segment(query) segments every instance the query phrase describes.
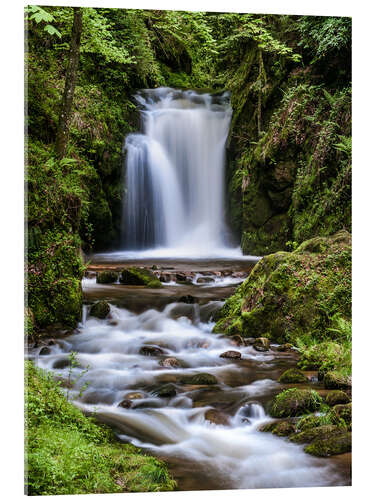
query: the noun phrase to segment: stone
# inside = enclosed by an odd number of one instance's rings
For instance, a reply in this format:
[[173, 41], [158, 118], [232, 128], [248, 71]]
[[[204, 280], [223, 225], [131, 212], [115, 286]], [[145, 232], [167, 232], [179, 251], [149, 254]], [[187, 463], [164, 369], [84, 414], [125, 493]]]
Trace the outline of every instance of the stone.
[[139, 351], [139, 354], [147, 356], [155, 356], [162, 355], [164, 352], [160, 347], [148, 345], [145, 345], [141, 347]]
[[190, 295], [186, 295], [179, 297], [178, 302], [190, 304], [192, 304], [196, 302], [196, 298]]
[[211, 374], [207, 373], [199, 373], [190, 377], [187, 377], [182, 380], [182, 383], [186, 384], [197, 385], [214, 385], [218, 383], [218, 382], [215, 376]]
[[288, 343], [284, 343], [286, 344], [282, 344], [276, 347], [276, 350], [279, 352], [287, 352], [292, 350], [293, 348], [292, 344]]
[[237, 359], [239, 359], [241, 358], [241, 353], [237, 351], [230, 350], [220, 354], [221, 359], [222, 358]]
[[51, 354], [51, 349], [49, 347], [45, 346], [41, 348], [39, 352], [39, 355], [47, 355]]
[[196, 279], [198, 280], [196, 281], [198, 284], [211, 283], [215, 281], [214, 278], [207, 276], [203, 276]]
[[288, 436], [293, 433], [294, 433], [296, 428], [294, 422], [287, 420], [282, 421], [277, 421], [261, 425], [258, 430], [262, 432], [272, 432], [272, 434], [279, 436]]
[[347, 389], [352, 387], [351, 377], [347, 377], [336, 371], [328, 371], [324, 376], [323, 381], [325, 389]]
[[145, 398], [145, 395], [143, 393], [139, 392], [132, 392], [127, 394], [126, 393], [125, 399], [130, 400], [136, 400]]
[[289, 384], [302, 383], [306, 383], [308, 382], [308, 378], [299, 370], [295, 368], [292, 368], [287, 370], [282, 374], [278, 380], [279, 383]]
[[90, 315], [96, 317], [100, 319], [105, 319], [108, 315], [110, 311], [110, 307], [107, 301], [103, 300], [97, 302], [92, 305], [90, 311]]
[[269, 412], [272, 417], [279, 418], [302, 415], [311, 412], [317, 411], [320, 407], [322, 403], [322, 399], [316, 391], [303, 389], [292, 388], [281, 392], [273, 398]]
[[125, 269], [121, 272], [120, 279], [120, 283], [125, 285], [140, 286], [146, 286], [150, 288], [158, 288], [162, 287], [160, 280], [150, 271], [144, 268], [130, 267]]
[[176, 358], [170, 357], [171, 358], [166, 358], [160, 361], [159, 364], [164, 367], [167, 368], [176, 368], [181, 366], [179, 362]]
[[118, 273], [111, 271], [102, 271], [97, 274], [96, 278], [96, 282], [99, 284], [109, 284], [117, 282], [118, 278]]
[[132, 407], [132, 401], [128, 399], [125, 399], [119, 403], [119, 406], [125, 409], [128, 409]]
[[315, 456], [322, 457], [327, 457], [348, 452], [350, 452], [352, 448], [352, 437], [351, 432], [342, 431], [342, 432], [333, 434], [329, 434], [321, 438], [316, 438], [308, 445], [304, 449], [305, 452]]
[[260, 338], [256, 338], [254, 343], [253, 344], [253, 348], [258, 351], [261, 352], [265, 352], [269, 350], [270, 346], [270, 340], [266, 338], [262, 337], [258, 337]]
[[168, 398], [176, 396], [177, 392], [176, 387], [172, 384], [168, 384], [160, 387], [154, 390], [151, 394], [158, 397], [164, 398]]
[[344, 392], [340, 390], [333, 390], [326, 395], [326, 401], [329, 406], [333, 406], [341, 404], [346, 404], [350, 402], [350, 399], [348, 395]]
[[212, 423], [216, 425], [229, 425], [229, 416], [222, 412], [215, 409], [210, 409], [205, 412], [205, 419]]

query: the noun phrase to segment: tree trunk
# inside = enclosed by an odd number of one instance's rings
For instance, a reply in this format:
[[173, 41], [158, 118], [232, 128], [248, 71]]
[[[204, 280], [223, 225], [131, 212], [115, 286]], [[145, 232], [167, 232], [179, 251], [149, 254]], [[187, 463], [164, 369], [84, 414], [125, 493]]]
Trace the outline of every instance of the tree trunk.
[[80, 46], [82, 27], [82, 9], [80, 8], [74, 7], [74, 17], [68, 66], [66, 74], [64, 94], [62, 101], [56, 140], [56, 150], [58, 158], [61, 159], [65, 156], [69, 135], [69, 124], [72, 108], [74, 92], [76, 81], [79, 58]]

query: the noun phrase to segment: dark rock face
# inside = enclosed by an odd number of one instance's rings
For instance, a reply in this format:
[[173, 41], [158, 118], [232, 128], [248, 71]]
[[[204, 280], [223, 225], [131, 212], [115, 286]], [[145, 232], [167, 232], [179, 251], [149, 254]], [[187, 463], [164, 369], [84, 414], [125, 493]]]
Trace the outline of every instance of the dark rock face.
[[221, 354], [220, 355], [221, 358], [236, 359], [240, 359], [241, 357], [241, 353], [237, 351], [235, 351], [229, 350], [231, 351], [227, 351]]
[[210, 409], [205, 412], [205, 419], [216, 425], [229, 425], [229, 416], [222, 412], [214, 409]]
[[164, 351], [159, 347], [155, 346], [147, 345], [140, 347], [139, 354], [141, 354], [147, 356], [157, 356], [163, 354]]
[[292, 383], [308, 383], [308, 379], [300, 370], [293, 368], [290, 369], [285, 371], [280, 377], [278, 381], [281, 383], [289, 384]]
[[91, 309], [90, 310], [90, 315], [96, 317], [100, 319], [102, 319], [106, 318], [110, 311], [110, 307], [107, 301], [101, 300], [92, 305]]
[[97, 274], [96, 278], [96, 282], [100, 284], [111, 284], [117, 282], [118, 278], [118, 274], [116, 272], [108, 271], [102, 271]]

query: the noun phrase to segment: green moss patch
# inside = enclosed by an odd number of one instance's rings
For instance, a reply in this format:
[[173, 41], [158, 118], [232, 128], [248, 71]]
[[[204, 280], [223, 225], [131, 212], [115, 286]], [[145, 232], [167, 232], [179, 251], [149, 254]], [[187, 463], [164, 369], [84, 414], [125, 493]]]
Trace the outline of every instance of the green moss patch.
[[146, 286], [150, 288], [158, 288], [162, 287], [160, 280], [150, 271], [144, 268], [130, 267], [122, 271], [120, 277], [120, 283], [125, 285], [142, 286]]
[[322, 403], [322, 399], [316, 391], [291, 388], [279, 393], [273, 400], [270, 407], [270, 415], [277, 418], [298, 416], [301, 415], [318, 410]]

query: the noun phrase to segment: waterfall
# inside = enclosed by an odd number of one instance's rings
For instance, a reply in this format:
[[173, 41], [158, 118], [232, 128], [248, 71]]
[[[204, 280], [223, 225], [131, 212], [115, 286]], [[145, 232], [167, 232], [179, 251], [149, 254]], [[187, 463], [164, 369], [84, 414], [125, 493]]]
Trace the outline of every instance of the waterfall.
[[160, 248], [177, 251], [183, 249], [186, 253], [207, 255], [227, 247], [227, 230], [224, 220], [224, 194], [225, 148], [232, 112], [228, 91], [220, 95], [200, 94], [194, 91], [182, 91], [169, 88], [160, 88], [141, 92], [135, 97], [141, 109], [142, 127], [143, 133], [128, 134], [125, 141], [126, 157], [126, 167], [123, 224], [123, 242], [126, 249], [137, 250]]

